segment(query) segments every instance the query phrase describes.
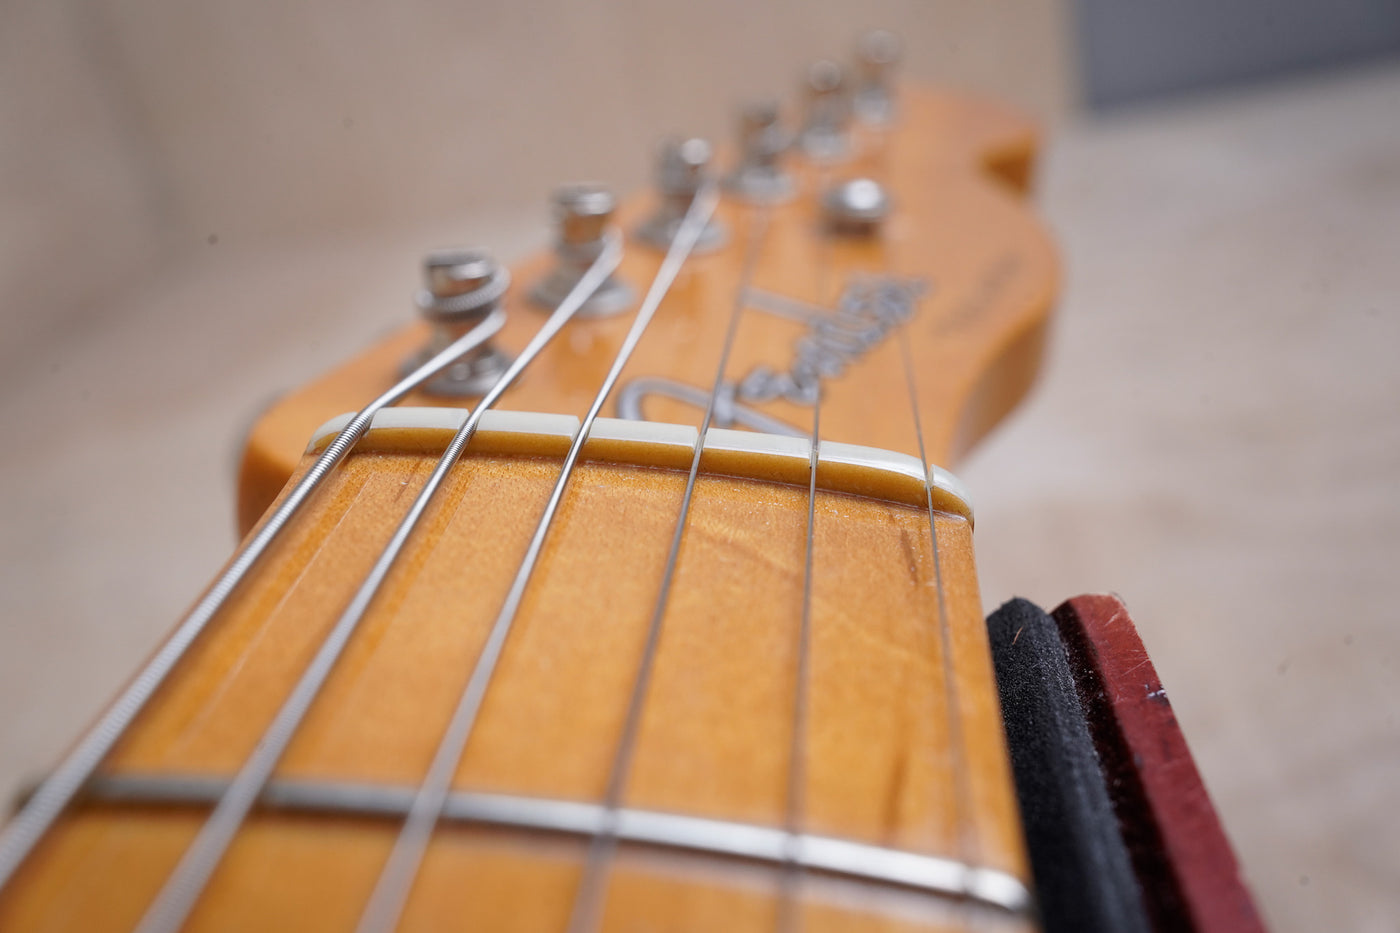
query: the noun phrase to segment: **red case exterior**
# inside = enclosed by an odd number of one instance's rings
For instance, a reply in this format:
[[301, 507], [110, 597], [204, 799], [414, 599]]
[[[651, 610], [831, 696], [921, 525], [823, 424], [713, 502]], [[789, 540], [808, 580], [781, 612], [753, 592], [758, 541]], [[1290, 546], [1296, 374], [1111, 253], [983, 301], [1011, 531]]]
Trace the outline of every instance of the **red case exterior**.
[[1085, 595], [1066, 601], [1052, 613], [1061, 633], [1113, 802], [1154, 929], [1203, 933], [1262, 933], [1264, 927], [1240, 875], [1236, 859], [1199, 774], [1162, 685], [1123, 602], [1112, 595]]

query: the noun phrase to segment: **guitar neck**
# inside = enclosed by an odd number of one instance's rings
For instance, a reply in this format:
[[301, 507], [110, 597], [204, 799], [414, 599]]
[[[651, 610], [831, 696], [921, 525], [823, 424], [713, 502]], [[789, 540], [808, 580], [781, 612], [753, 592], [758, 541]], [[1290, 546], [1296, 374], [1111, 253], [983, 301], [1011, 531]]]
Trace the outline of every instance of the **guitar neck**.
[[490, 929], [1030, 928], [1034, 910], [972, 559], [972, 512], [958, 483], [930, 464], [961, 454], [1024, 394], [1034, 375], [1056, 279], [1053, 248], [1023, 203], [1034, 132], [1006, 109], [961, 96], [909, 89], [858, 128], [824, 71], [796, 146], [752, 134], [721, 195], [699, 140], [664, 148], [658, 198], [617, 209], [627, 237], [615, 233], [611, 195], [584, 187], [561, 191], [557, 248], [508, 273], [481, 250], [432, 253], [415, 301], [426, 318], [278, 402], [251, 431], [239, 480], [243, 546], [172, 637], [0, 838], [0, 927], [19, 929], [440, 929], [444, 922]]
[[[580, 466], [464, 753], [453, 769], [452, 792], [403, 916], [406, 930], [447, 915], [489, 930], [565, 928], [602, 829], [598, 806], [615, 786], [630, 821], [602, 883], [609, 925], [643, 919], [664, 903], [678, 928], [770, 929], [786, 903], [835, 930], [916, 914], [946, 918], [950, 903], [975, 920], [1009, 922], [1028, 883], [977, 593], [967, 510], [943, 484], [933, 512], [913, 461], [828, 447], [814, 489], [773, 479], [806, 466], [789, 445], [717, 431], [694, 489], [686, 539], [668, 576], [668, 548], [687, 477], [676, 465], [677, 450], [644, 432], [596, 448]], [[506, 417], [484, 432], [454, 474], [295, 734], [265, 795], [269, 805], [249, 818], [190, 918], [190, 930], [227, 924], [263, 929], [294, 916], [299, 929], [349, 930], [362, 909], [444, 732], [557, 474], [566, 436]], [[422, 484], [448, 433], [410, 425], [411, 417], [372, 433], [272, 552], [111, 755], [85, 802], [59, 824], [0, 907], [2, 926], [27, 930], [58, 910], [79, 910], [83, 929], [130, 929], [157, 894], [219, 794], [256, 752], [261, 735], [337, 620], [326, 608], [348, 604], [384, 544], [385, 522]], [[799, 830], [817, 870], [794, 901], [782, 841], [785, 829]], [[744, 858], [704, 843], [724, 831], [757, 838]], [[669, 585], [660, 639], [647, 644], [662, 585]], [[629, 714], [640, 710], [629, 753], [621, 760]], [[961, 865], [976, 866], [988, 882], [970, 887]], [[89, 895], [74, 908], [62, 905], [75, 884]]]

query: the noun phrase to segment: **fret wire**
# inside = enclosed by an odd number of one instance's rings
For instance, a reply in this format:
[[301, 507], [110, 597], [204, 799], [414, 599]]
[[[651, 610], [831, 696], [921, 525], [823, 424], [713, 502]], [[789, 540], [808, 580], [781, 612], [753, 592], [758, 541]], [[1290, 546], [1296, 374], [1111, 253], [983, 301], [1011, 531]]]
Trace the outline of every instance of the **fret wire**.
[[138, 926], [139, 933], [174, 933], [183, 925], [343, 651], [389, 573], [408, 538], [440, 486], [469, 443], [483, 415], [610, 274], [620, 260], [620, 247], [614, 237], [582, 278], [464, 422], [375, 563], [259, 741], [146, 912]]
[[76, 796], [196, 640], [323, 481], [341, 463], [366, 432], [375, 413], [394, 404], [499, 331], [506, 317], [498, 310], [360, 410], [240, 548], [225, 569], [156, 653], [0, 834], [0, 889], [4, 888], [31, 851]]
[[980, 852], [971, 811], [971, 790], [967, 767], [959, 695], [955, 678], [956, 673], [952, 653], [952, 641], [942, 577], [941, 559], [933, 501], [932, 484], [919, 409], [915, 377], [906, 324], [899, 328], [899, 342], [921, 462], [925, 468], [926, 511], [928, 515], [937, 605], [937, 614], [949, 743], [951, 747], [954, 778], [955, 807], [957, 812], [958, 854], [960, 863], [976, 866], [980, 864]]
[[759, 249], [768, 229], [769, 209], [763, 206], [756, 211], [713, 383], [697, 438], [677, 520], [632, 692], [603, 802], [606, 817], [603, 828], [591, 843], [567, 928], [572, 933], [599, 929], [602, 919], [604, 875], [616, 845], [616, 820], [640, 729], [641, 715], [659, 643], [663, 619], [674, 577], [704, 447], [738, 327]]
[[[740, 860], [779, 869], [794, 856], [803, 871], [845, 877], [893, 891], [903, 887], [943, 899], [966, 900], [966, 910], [1029, 914], [1031, 896], [1022, 883], [1010, 874], [993, 869], [973, 870], [946, 858], [837, 837], [801, 834], [794, 843], [783, 828], [658, 811], [622, 808], [614, 822], [620, 842], [692, 854], [721, 861]], [[460, 825], [498, 827], [523, 834], [551, 834], [588, 840], [603, 828], [605, 812], [601, 804], [569, 800], [464, 791], [451, 792], [440, 819]], [[392, 784], [274, 778], [264, 790], [258, 804], [271, 812], [288, 815], [401, 819], [409, 812], [416, 788]], [[87, 788], [85, 798], [108, 807], [199, 807], [216, 803], [228, 781], [211, 775], [136, 772], [98, 775]]]
[[782, 877], [777, 928], [782, 933], [799, 929], [798, 887], [802, 871], [797, 855], [805, 815], [807, 762], [806, 757], [806, 734], [808, 727], [812, 598], [816, 485], [820, 448], [820, 413], [821, 391], [814, 400], [809, 476], [807, 523], [805, 539], [804, 580], [798, 646], [798, 660], [795, 678], [793, 727], [790, 751], [785, 823], [788, 842], [786, 849], [787, 864]]
[[475, 722], [553, 519], [595, 419], [716, 207], [717, 191], [712, 182], [704, 185], [694, 198], [618, 352], [571, 445], [558, 478], [504, 602], [488, 636], [394, 846], [356, 927], [359, 933], [392, 930], [398, 923], [432, 834], [450, 790], [451, 782], [472, 732]]

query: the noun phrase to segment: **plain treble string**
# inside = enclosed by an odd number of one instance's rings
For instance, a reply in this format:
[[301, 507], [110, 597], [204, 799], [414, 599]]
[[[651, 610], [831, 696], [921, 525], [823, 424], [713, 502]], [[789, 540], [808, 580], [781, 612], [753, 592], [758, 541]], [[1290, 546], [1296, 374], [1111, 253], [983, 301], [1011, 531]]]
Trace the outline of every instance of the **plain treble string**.
[[800, 869], [797, 865], [797, 849], [805, 820], [807, 763], [806, 736], [808, 729], [812, 602], [812, 575], [814, 556], [814, 531], [818, 468], [820, 456], [820, 411], [821, 395], [820, 388], [813, 403], [813, 421], [810, 448], [809, 481], [803, 580], [803, 592], [797, 650], [798, 660], [795, 678], [793, 725], [790, 749], [785, 821], [788, 844], [788, 864], [784, 871], [780, 894], [777, 930], [782, 933], [798, 930]]
[[229, 565], [125, 690], [45, 781], [0, 835], [0, 890], [4, 887], [29, 853], [77, 795], [188, 650], [323, 481], [339, 465], [361, 439], [378, 411], [395, 403], [493, 336], [504, 323], [505, 315], [498, 310], [359, 411], [229, 561]]
[[173, 871], [138, 926], [139, 933], [175, 933], [183, 925], [309, 709], [436, 491], [465, 449], [485, 413], [608, 276], [620, 261], [620, 245], [614, 236], [573, 289], [464, 422], [376, 562], [254, 749]]
[[761, 244], [768, 229], [769, 207], [759, 208], [751, 231], [716, 372], [695, 446], [679, 513], [641, 659], [631, 695], [622, 733], [604, 797], [606, 818], [603, 830], [590, 844], [583, 876], [577, 890], [568, 928], [571, 933], [598, 929], [602, 919], [602, 891], [604, 875], [616, 843], [615, 825], [640, 726], [642, 708], [649, 683], [667, 604], [707, 435], [711, 424]]
[[925, 471], [924, 484], [932, 553], [937, 607], [937, 628], [939, 633], [948, 735], [952, 756], [958, 839], [958, 861], [965, 867], [980, 864], [980, 853], [974, 825], [970, 820], [972, 795], [966, 760], [959, 695], [955, 678], [956, 671], [952, 655], [952, 638], [948, 619], [934, 506], [932, 479], [925, 446], [907, 324], [899, 328], [899, 339], [907, 388], [919, 451], [919, 457]]
[[717, 205], [718, 193], [713, 182], [708, 182], [697, 192], [672, 241], [664, 259], [603, 382], [566, 455], [561, 471], [503, 604], [474, 667], [413, 804], [358, 925], [358, 933], [389, 933], [398, 923], [472, 730], [555, 514], [593, 424], [622, 371], [709, 220]]

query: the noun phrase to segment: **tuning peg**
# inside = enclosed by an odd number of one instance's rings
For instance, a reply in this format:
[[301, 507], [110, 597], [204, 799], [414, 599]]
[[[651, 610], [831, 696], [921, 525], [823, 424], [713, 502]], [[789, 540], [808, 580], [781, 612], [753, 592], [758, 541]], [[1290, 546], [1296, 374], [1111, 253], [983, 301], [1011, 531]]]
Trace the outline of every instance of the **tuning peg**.
[[[702, 138], [672, 139], [664, 140], [658, 149], [655, 178], [660, 202], [657, 209], [637, 230], [637, 237], [648, 244], [663, 250], [669, 247], [696, 195], [709, 176], [712, 151], [710, 144]], [[718, 248], [725, 241], [725, 231], [716, 219], [711, 218], [697, 240], [694, 250], [703, 251]]]
[[740, 162], [724, 180], [725, 187], [739, 197], [756, 202], [772, 202], [782, 200], [790, 196], [793, 190], [793, 180], [780, 166], [781, 157], [790, 145], [790, 137], [781, 124], [778, 104], [770, 99], [750, 103], [742, 108], [738, 117]]
[[893, 33], [883, 30], [875, 30], [862, 35], [856, 46], [857, 85], [854, 96], [854, 108], [857, 118], [867, 123], [882, 125], [890, 123], [895, 115], [894, 92], [894, 76], [901, 53], [901, 43]]
[[[559, 187], [552, 198], [557, 227], [555, 246], [556, 263], [554, 268], [534, 286], [530, 293], [530, 302], [546, 310], [554, 310], [572, 290], [598, 257], [605, 245], [607, 232], [612, 223], [617, 201], [613, 194], [603, 186], [595, 184], [577, 184]], [[632, 305], [635, 295], [634, 290], [615, 275], [610, 275], [576, 313], [581, 317], [600, 317], [619, 313]]]
[[849, 134], [850, 102], [843, 68], [833, 61], [821, 60], [810, 65], [805, 77], [806, 116], [799, 143], [808, 156], [819, 161], [836, 161], [849, 155], [851, 148]]
[[[432, 356], [439, 353], [499, 308], [510, 282], [509, 273], [484, 249], [450, 249], [430, 252], [423, 262], [424, 286], [414, 296], [420, 314], [433, 326], [428, 346], [405, 362], [403, 371], [410, 372]], [[432, 394], [467, 397], [483, 395], [509, 366], [510, 358], [488, 342], [470, 352], [426, 385], [424, 390]]]

